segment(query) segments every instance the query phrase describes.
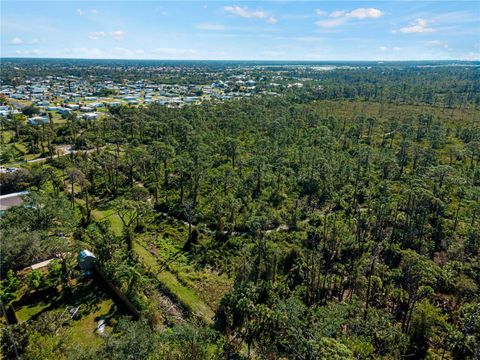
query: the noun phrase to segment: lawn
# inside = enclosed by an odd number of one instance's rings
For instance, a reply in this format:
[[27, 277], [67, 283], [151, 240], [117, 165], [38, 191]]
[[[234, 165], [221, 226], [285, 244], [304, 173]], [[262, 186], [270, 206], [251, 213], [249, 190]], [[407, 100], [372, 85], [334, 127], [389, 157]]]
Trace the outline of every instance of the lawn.
[[105, 319], [105, 333], [111, 332], [111, 320], [120, 315], [113, 301], [109, 298], [92, 282], [87, 279], [72, 288], [72, 292], [68, 295], [62, 295], [62, 293], [48, 292], [44, 294], [31, 294], [22, 300], [22, 305], [15, 309], [17, 317], [20, 322], [30, 321], [34, 321], [40, 316], [49, 312], [57, 314], [62, 314], [66, 319], [70, 319], [67, 309], [78, 306], [78, 317], [69, 321], [65, 328], [67, 334], [73, 343], [78, 343], [96, 348], [103, 342], [102, 338], [97, 331], [98, 322], [101, 318]]
[[115, 235], [120, 236], [122, 233], [123, 228], [123, 224], [121, 220], [116, 213], [114, 209], [107, 209], [103, 210], [95, 209], [96, 210], [92, 210], [92, 216], [96, 219], [94, 220], [100, 221], [106, 219], [110, 222], [111, 229]]
[[[96, 310], [89, 313], [72, 322], [69, 327], [68, 332], [73, 341], [85, 345], [97, 347], [103, 342], [102, 338], [97, 331], [98, 321], [102, 318], [106, 319], [106, 325], [109, 325], [109, 321], [115, 312], [115, 306], [112, 300], [108, 299], [105, 299], [97, 304]], [[105, 332], [107, 333], [111, 330], [111, 326], [105, 326]]]
[[50, 302], [41, 301], [43, 302], [39, 302], [30, 304], [23, 306], [16, 310], [16, 315], [19, 322], [24, 322], [35, 316], [43, 311], [50, 306]]

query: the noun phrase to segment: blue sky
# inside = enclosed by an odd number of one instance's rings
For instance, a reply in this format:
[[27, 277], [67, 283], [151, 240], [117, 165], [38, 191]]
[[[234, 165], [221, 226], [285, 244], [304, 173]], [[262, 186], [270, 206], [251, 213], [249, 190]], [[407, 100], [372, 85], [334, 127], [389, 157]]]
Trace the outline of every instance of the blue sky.
[[428, 60], [447, 59], [480, 60], [480, 1], [281, 1], [168, 1], [5, 1], [1, 0], [1, 57], [113, 58], [136, 59], [193, 59], [286, 60]]

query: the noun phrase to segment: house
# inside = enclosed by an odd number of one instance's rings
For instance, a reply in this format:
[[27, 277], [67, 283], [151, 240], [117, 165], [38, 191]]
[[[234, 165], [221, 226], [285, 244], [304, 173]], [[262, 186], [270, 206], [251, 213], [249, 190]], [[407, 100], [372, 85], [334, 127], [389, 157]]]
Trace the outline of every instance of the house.
[[28, 124], [33, 125], [38, 125], [43, 123], [44, 124], [49, 122], [49, 118], [46, 116], [34, 116], [36, 117], [32, 117], [27, 120]]
[[98, 114], [93, 112], [89, 113], [86, 113], [81, 116], [86, 120], [94, 120], [98, 119]]
[[77, 104], [67, 104], [66, 107], [72, 110], [79, 110], [80, 106]]
[[53, 258], [48, 260], [47, 260], [31, 265], [30, 268], [32, 270], [36, 270], [44, 268], [48, 266], [54, 260]]
[[85, 249], [80, 252], [77, 258], [78, 264], [83, 271], [88, 272], [92, 270], [94, 263], [96, 259], [95, 255], [90, 251]]
[[22, 196], [28, 194], [28, 191], [23, 191], [21, 192], [13, 193], [4, 195], [0, 195], [0, 214], [5, 211], [14, 206], [18, 206], [22, 204], [23, 200]]
[[23, 100], [27, 99], [27, 96], [23, 94], [17, 93], [15, 93], [10, 96], [12, 99]]
[[197, 101], [200, 98], [196, 97], [186, 97], [185, 99], [184, 97], [184, 102], [188, 103], [192, 103]]
[[117, 107], [121, 106], [121, 102], [116, 101], [112, 101], [114, 102], [110, 102], [106, 104], [110, 107]]
[[71, 114], [72, 110], [68, 108], [63, 107], [59, 107], [57, 110], [58, 113], [62, 115], [67, 115]]
[[36, 106], [41, 107], [47, 107], [51, 104], [47, 101], [40, 101], [36, 103]]

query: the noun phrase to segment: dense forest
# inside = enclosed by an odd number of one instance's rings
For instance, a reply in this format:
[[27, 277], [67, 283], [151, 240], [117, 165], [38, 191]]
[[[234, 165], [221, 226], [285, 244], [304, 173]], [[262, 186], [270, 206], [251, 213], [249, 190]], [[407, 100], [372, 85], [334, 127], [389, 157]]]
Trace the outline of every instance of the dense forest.
[[[3, 328], [2, 352], [5, 357], [32, 359], [358, 359], [476, 359], [480, 354], [480, 99], [478, 68], [454, 67], [391, 69], [376, 67], [372, 69], [323, 71], [317, 80], [310, 70], [304, 88], [285, 88], [282, 94], [176, 108], [158, 106], [110, 108], [110, 114], [94, 122], [71, 115], [60, 123], [27, 125], [21, 116], [3, 120], [3, 129], [12, 135], [2, 141], [25, 144], [26, 152], [44, 154], [45, 163], [26, 163], [21, 170], [1, 175], [2, 193], [29, 189], [23, 206], [11, 208], [1, 216], [2, 240], [2, 300], [5, 307], [19, 307], [21, 297], [43, 296], [53, 299], [46, 308], [28, 321]], [[104, 273], [142, 313], [138, 321], [119, 310], [107, 317], [108, 335], [89, 343], [78, 340], [57, 304], [83, 303], [85, 317], [95, 309], [85, 306], [98, 292], [93, 281], [76, 267], [76, 255], [80, 249], [91, 249]], [[47, 272], [34, 271], [24, 274], [23, 268], [61, 253], [61, 257], [50, 264]], [[76, 151], [64, 156], [55, 156], [55, 145], [71, 144]], [[291, 77], [303, 76], [300, 70], [292, 70]]]

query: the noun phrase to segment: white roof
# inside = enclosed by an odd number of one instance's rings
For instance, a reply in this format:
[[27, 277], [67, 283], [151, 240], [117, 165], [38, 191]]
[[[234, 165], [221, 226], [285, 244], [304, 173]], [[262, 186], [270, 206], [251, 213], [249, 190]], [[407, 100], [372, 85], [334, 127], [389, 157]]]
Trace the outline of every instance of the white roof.
[[0, 200], [23, 195], [27, 195], [28, 193], [28, 191], [24, 191], [20, 192], [12, 193], [4, 195], [0, 195]]
[[48, 266], [50, 262], [54, 260], [55, 259], [51, 259], [38, 263], [31, 265], [31, 269], [34, 270], [35, 270]]

